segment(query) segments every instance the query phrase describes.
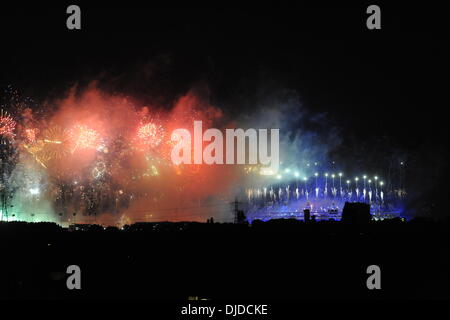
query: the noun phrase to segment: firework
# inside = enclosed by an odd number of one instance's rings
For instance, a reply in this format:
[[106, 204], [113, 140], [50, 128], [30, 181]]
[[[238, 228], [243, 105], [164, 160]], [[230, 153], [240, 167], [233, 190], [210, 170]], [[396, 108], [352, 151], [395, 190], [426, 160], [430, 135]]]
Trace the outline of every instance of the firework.
[[72, 151], [73, 152], [78, 149], [96, 149], [100, 142], [100, 136], [98, 132], [86, 126], [82, 125], [76, 125], [70, 132], [71, 137], [75, 144], [75, 146]]
[[33, 155], [37, 163], [38, 163], [45, 168], [47, 168], [46, 164], [43, 162], [46, 160], [43, 155], [42, 152], [44, 144], [42, 141], [37, 142], [39, 143], [35, 143], [31, 145], [24, 144], [24, 148], [32, 155]]
[[140, 141], [147, 145], [148, 145], [152, 148], [154, 148], [158, 146], [162, 142], [164, 135], [164, 128], [160, 125], [151, 122], [144, 125], [142, 125], [138, 128], [138, 132], [137, 135]]
[[16, 123], [9, 114], [2, 109], [0, 113], [0, 136], [11, 137], [15, 136], [14, 135], [14, 131], [16, 124]]
[[69, 138], [67, 131], [59, 126], [52, 126], [42, 132], [42, 139], [37, 139], [36, 134], [38, 129], [29, 129], [25, 130], [25, 135], [29, 143], [24, 144], [24, 148], [31, 154], [32, 154], [37, 162], [45, 168], [47, 168], [47, 162], [54, 159], [61, 159], [69, 154], [68, 144]]
[[62, 144], [68, 141], [70, 137], [68, 131], [60, 126], [54, 125], [43, 131], [43, 139], [45, 143], [56, 144]]
[[58, 126], [53, 126], [43, 131], [43, 146], [41, 151], [39, 155], [45, 161], [52, 159], [60, 159], [68, 155], [69, 151], [68, 145], [69, 143], [69, 134], [67, 130]]
[[34, 143], [36, 141], [36, 137], [38, 132], [38, 129], [32, 128], [27, 128], [29, 129], [25, 129], [25, 136], [26, 140], [30, 143]]

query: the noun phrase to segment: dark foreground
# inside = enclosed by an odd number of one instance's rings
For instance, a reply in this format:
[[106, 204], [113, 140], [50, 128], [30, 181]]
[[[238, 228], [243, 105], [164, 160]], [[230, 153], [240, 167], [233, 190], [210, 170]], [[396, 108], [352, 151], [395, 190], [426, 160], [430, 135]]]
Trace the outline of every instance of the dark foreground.
[[[29, 298], [46, 299], [151, 299], [185, 301], [194, 297], [211, 299], [215, 301], [287, 300], [386, 299], [450, 299], [450, 234], [449, 221], [436, 221], [417, 219], [407, 222], [396, 220], [373, 222], [363, 226], [334, 222], [305, 222], [285, 220], [274, 220], [265, 223], [256, 222], [252, 225], [182, 223], [136, 224], [122, 230], [92, 226], [87, 230], [69, 231], [53, 224], [0, 223], [0, 298], [15, 299]], [[66, 267], [77, 264], [81, 269], [82, 290], [68, 290], [66, 286]], [[381, 267], [381, 290], [368, 290], [366, 286], [366, 267], [374, 264]]]

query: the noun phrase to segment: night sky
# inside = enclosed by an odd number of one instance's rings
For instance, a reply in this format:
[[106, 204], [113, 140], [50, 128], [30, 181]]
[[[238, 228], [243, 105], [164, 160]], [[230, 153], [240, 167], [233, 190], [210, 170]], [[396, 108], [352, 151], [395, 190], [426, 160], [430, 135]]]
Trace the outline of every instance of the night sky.
[[446, 117], [449, 62], [449, 39], [445, 29], [444, 9], [431, 6], [382, 6], [382, 30], [370, 31], [365, 27], [366, 5], [352, 7], [323, 5], [319, 7], [275, 8], [270, 7], [236, 8], [159, 8], [135, 4], [127, 8], [106, 4], [95, 6], [79, 3], [82, 11], [82, 31], [68, 31], [65, 26], [65, 9], [70, 2], [46, 8], [42, 4], [31, 6], [18, 4], [14, 7], [4, 6], [0, 9], [0, 28], [2, 45], [0, 88], [12, 85], [23, 93], [40, 101], [57, 97], [75, 85], [82, 87], [96, 79], [103, 89], [135, 96], [142, 100], [164, 104], [174, 100], [195, 86], [208, 87], [211, 101], [231, 114], [244, 110], [249, 113], [257, 102], [272, 94], [295, 93], [311, 114], [325, 114], [330, 127], [336, 127], [342, 137], [342, 146], [334, 157], [341, 159], [352, 153], [362, 153], [370, 149], [372, 155], [399, 149], [399, 154], [406, 154], [418, 176], [423, 177], [438, 167], [439, 180], [446, 173], [448, 126]]

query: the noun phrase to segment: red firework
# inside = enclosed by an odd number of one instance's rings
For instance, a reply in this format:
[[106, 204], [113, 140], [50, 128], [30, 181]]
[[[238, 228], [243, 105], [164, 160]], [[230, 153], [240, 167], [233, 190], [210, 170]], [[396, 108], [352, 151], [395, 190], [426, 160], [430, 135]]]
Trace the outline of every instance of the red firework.
[[3, 136], [10, 137], [14, 136], [14, 131], [16, 124], [16, 122], [10, 117], [8, 113], [1, 110], [0, 117], [0, 136]]

